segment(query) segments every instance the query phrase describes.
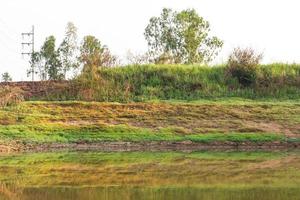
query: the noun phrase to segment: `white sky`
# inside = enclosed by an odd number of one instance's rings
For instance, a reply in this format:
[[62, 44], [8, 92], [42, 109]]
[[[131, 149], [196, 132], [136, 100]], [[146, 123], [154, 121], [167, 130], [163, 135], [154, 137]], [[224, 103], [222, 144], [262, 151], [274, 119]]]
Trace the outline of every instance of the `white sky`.
[[239, 46], [246, 47], [250, 46], [264, 53], [264, 63], [281, 62], [300, 62], [300, 0], [104, 0], [9, 0], [1, 0], [0, 7], [0, 73], [8, 72], [12, 75], [14, 80], [29, 80], [25, 74], [29, 66], [27, 59], [23, 60], [21, 54], [21, 32], [30, 31], [32, 24], [36, 26], [36, 50], [40, 47], [46, 37], [53, 34], [57, 39], [57, 45], [61, 42], [67, 22], [72, 21], [78, 27], [80, 39], [85, 35], [94, 35], [110, 48], [112, 52], [123, 58], [129, 49], [134, 52], [145, 52], [147, 48], [143, 33], [150, 17], [159, 15], [163, 7], [171, 8], [178, 10], [189, 8], [195, 8], [199, 14], [211, 23], [213, 34], [224, 40], [225, 44], [220, 55], [214, 62], [219, 63], [225, 62], [228, 55], [233, 48]]

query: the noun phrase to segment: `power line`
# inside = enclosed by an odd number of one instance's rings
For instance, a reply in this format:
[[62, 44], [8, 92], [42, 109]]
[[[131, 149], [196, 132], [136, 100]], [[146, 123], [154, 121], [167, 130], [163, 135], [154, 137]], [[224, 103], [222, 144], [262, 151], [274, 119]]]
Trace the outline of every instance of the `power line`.
[[[26, 52], [22, 51], [22, 56], [27, 55], [31, 57], [31, 69], [32, 81], [34, 81], [34, 72], [35, 74], [34, 67], [34, 60], [33, 55], [35, 50], [34, 49], [35, 39], [34, 35], [36, 34], [34, 32], [35, 30], [33, 25], [32, 28], [31, 32], [26, 32], [21, 34], [22, 36], [22, 38], [23, 42], [21, 43], [22, 47], [22, 50], [24, 50], [24, 46], [28, 46], [30, 47], [31, 45], [31, 52]], [[24, 41], [24, 37], [26, 36], [27, 37], [31, 37], [31, 40], [29, 41]]]

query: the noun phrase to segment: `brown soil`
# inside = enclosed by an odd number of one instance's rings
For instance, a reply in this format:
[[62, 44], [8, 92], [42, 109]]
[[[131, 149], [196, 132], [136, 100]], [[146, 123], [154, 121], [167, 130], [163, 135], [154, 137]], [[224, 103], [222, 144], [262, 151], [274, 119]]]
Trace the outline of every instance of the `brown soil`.
[[201, 143], [197, 143], [189, 141], [182, 142], [109, 142], [87, 143], [74, 143], [64, 144], [60, 143], [42, 144], [31, 144], [23, 145], [17, 144], [17, 146], [12, 147], [12, 145], [0, 145], [0, 153], [21, 152], [43, 152], [48, 151], [71, 150], [89, 150], [100, 151], [119, 152], [142, 151], [203, 151], [207, 150], [212, 151], [256, 151], [260, 150], [269, 151], [279, 151], [294, 149], [300, 149], [300, 143], [278, 142], [265, 142], [261, 143], [247, 142], [240, 143], [234, 142], [221, 142]]

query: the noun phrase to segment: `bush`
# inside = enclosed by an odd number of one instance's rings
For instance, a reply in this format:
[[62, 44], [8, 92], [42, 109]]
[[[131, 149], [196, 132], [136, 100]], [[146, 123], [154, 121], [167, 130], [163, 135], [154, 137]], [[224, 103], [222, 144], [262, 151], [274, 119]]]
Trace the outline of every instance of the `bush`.
[[4, 107], [16, 105], [24, 100], [23, 93], [23, 91], [19, 88], [17, 87], [4, 86], [0, 87], [0, 107]]
[[230, 78], [234, 78], [238, 80], [239, 84], [243, 86], [244, 87], [248, 87], [254, 85], [256, 82], [257, 77], [258, 73], [258, 67], [260, 62], [262, 58], [262, 54], [257, 54], [253, 49], [249, 48], [244, 49], [238, 48], [236, 48], [230, 56], [228, 61], [227, 68], [227, 74]]

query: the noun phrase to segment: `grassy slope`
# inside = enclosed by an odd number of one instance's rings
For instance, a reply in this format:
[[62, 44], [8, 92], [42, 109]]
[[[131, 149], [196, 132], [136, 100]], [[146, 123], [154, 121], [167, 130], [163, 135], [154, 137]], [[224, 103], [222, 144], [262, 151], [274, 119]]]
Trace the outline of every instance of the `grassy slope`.
[[259, 66], [257, 81], [256, 85], [246, 88], [241, 87], [236, 80], [228, 77], [224, 66], [209, 67], [194, 65], [155, 65], [131, 66], [116, 68], [110, 68], [99, 70], [99, 73], [104, 80], [101, 84], [101, 89], [95, 92], [96, 94], [95, 98], [101, 101], [115, 101], [138, 100], [140, 101], [152, 99], [173, 99], [192, 100], [206, 98], [235, 97], [239, 97], [256, 99], [261, 98], [282, 98], [280, 99], [292, 98], [296, 99], [300, 97], [300, 92], [299, 88], [300, 82], [300, 65], [274, 64]]
[[209, 100], [186, 103], [182, 102], [171, 102], [133, 103], [126, 104], [108, 103], [66, 102], [27, 102], [23, 103], [17, 108], [8, 108], [4, 110], [0, 110], [0, 138], [2, 142], [20, 141], [24, 143], [34, 143], [57, 142], [63, 143], [78, 142], [117, 141], [182, 141], [189, 140], [197, 142], [224, 141], [281, 141], [286, 139], [295, 141], [299, 141], [300, 133], [300, 107], [298, 101], [267, 102], [238, 99], [223, 99], [216, 101], [209, 101]]
[[224, 66], [214, 66], [214, 67], [194, 65], [143, 65], [108, 68], [101, 68], [92, 79], [88, 73], [79, 78], [79, 82], [72, 82], [73, 85], [69, 87], [58, 84], [56, 92], [50, 91], [43, 95], [37, 94], [31, 98], [34, 100], [92, 100], [104, 102], [116, 102], [145, 101], [158, 99], [163, 100], [175, 99], [180, 100], [194, 100], [206, 98], [214, 98], [235, 97], [257, 99], [269, 98], [278, 99], [300, 99], [300, 65], [296, 64], [272, 64], [268, 65], [262, 65], [258, 67], [256, 83], [248, 87], [242, 87], [235, 78], [229, 77]]

